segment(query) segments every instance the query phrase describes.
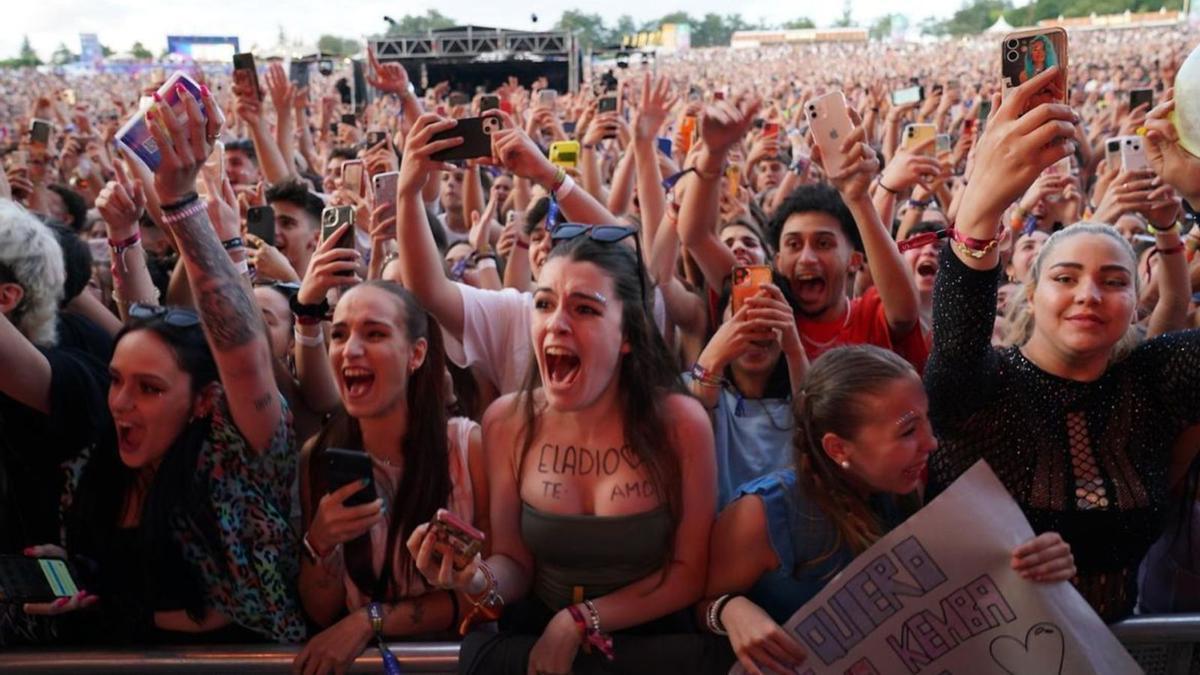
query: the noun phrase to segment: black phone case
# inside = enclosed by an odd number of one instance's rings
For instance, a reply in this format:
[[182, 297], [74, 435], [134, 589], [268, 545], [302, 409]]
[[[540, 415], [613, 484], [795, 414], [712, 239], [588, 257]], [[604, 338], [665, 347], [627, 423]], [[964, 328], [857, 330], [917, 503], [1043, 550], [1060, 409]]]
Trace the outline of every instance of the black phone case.
[[328, 486], [328, 491], [333, 492], [350, 483], [366, 479], [370, 482], [362, 489], [349, 496], [344, 502], [344, 506], [356, 506], [370, 503], [378, 499], [373, 480], [372, 462], [367, 452], [333, 448], [328, 448], [325, 452]]
[[[464, 137], [464, 142], [460, 145], [432, 154], [431, 159], [444, 162], [448, 161], [472, 159], [491, 156], [491, 143], [490, 132], [499, 129], [500, 121], [499, 117], [488, 117], [460, 118], [454, 128], [436, 134], [431, 138], [431, 142], [456, 137]], [[485, 121], [488, 122], [485, 129]]]
[[[47, 581], [38, 563], [38, 559], [19, 555], [0, 555], [0, 603], [41, 603], [54, 601], [58, 598]], [[69, 574], [77, 587], [79, 578], [73, 566], [68, 561], [67, 566]]]
[[268, 245], [275, 246], [275, 232], [274, 213], [272, 207], [267, 206], [250, 207], [247, 213], [247, 231], [256, 236]]

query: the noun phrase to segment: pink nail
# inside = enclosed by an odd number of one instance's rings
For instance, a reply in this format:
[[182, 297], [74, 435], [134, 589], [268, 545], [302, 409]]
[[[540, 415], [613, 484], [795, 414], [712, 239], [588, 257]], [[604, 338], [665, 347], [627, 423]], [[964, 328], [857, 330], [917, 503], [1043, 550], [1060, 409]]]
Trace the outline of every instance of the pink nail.
[[27, 556], [33, 556], [34, 554], [34, 547], [28, 547], [23, 550], [23, 554]]
[[154, 111], [151, 107], [151, 109], [147, 109], [146, 114], [146, 119], [149, 120], [153, 120], [154, 115]]
[[206, 97], [210, 96], [210, 92], [209, 88], [205, 85], [201, 85], [200, 89], [201, 93], [202, 96]]
[[64, 606], [69, 600], [69, 598], [64, 597], [56, 600], [52, 603], [52, 607], [58, 608]]
[[162, 98], [160, 94], [156, 91], [153, 95], [153, 99], [157, 102], [161, 102]]
[[182, 83], [182, 82], [176, 84], [175, 89], [176, 93], [179, 94], [185, 93], [186, 89]]

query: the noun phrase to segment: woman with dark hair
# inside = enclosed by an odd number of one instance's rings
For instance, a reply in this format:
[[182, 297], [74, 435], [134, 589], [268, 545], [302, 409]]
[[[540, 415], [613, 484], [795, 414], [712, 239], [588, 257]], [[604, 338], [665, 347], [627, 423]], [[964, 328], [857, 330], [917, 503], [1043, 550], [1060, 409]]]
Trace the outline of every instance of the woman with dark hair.
[[[740, 486], [734, 501], [722, 511], [713, 529], [706, 599], [696, 610], [710, 633], [729, 636], [729, 645], [748, 672], [790, 672], [805, 659], [805, 651], [781, 626], [859, 554], [914, 512], [920, 505], [919, 491], [926, 463], [937, 447], [928, 418], [928, 402], [915, 368], [895, 353], [875, 346], [862, 345], [835, 348], [822, 355], [809, 368], [795, 406], [797, 429], [793, 445], [793, 465]], [[1025, 578], [1043, 582], [1065, 581], [1075, 574], [1069, 550], [1053, 532], [1024, 543], [1013, 551], [1012, 566]]]
[[808, 366], [808, 361], [796, 327], [793, 304], [781, 289], [787, 287], [786, 280], [779, 278], [776, 283], [764, 285], [734, 313], [730, 305], [731, 290], [728, 284], [717, 302], [717, 312], [724, 320], [705, 346], [685, 380], [692, 392], [710, 412], [714, 429], [718, 482], [718, 509], [730, 501], [736, 488], [747, 481], [787, 466], [791, 458], [780, 450], [790, 442], [794, 429], [791, 402]]
[[[297, 673], [343, 672], [373, 637], [394, 637], [448, 632], [458, 627], [458, 600], [453, 592], [430, 586], [418, 573], [404, 543], [419, 524], [430, 521], [441, 507], [487, 532], [487, 485], [478, 424], [464, 418], [446, 419], [445, 360], [440, 329], [408, 291], [390, 281], [369, 281], [350, 290], [337, 302], [332, 321], [328, 362], [343, 406], [304, 450], [301, 473], [305, 555], [300, 574], [301, 599], [310, 618], [323, 629], [294, 660]], [[331, 448], [363, 451], [370, 459], [372, 470], [369, 481], [338, 485], [331, 483], [329, 460]], [[327, 259], [319, 249], [301, 297], [323, 296], [327, 289], [317, 280], [330, 279]], [[366, 487], [371, 482], [377, 500], [349, 507], [345, 500]], [[318, 330], [315, 346], [325, 342]]]
[[[597, 659], [615, 657], [615, 672], [691, 672], [706, 656], [700, 649], [672, 650], [670, 634], [686, 633], [692, 624], [685, 609], [698, 600], [703, 588], [708, 539], [715, 503], [712, 434], [702, 408], [682, 391], [674, 366], [645, 308], [649, 298], [637, 256], [622, 243], [638, 233], [630, 228], [562, 225], [553, 234], [559, 242], [538, 275], [531, 329], [536, 367], [521, 391], [496, 400], [483, 419], [491, 497], [492, 555], [460, 569], [432, 561], [435, 542], [424, 525], [408, 541], [420, 570], [431, 582], [463, 592], [474, 607], [468, 620], [501, 618], [501, 634], [471, 633], [464, 644], [459, 670], [470, 673], [563, 673], [597, 667]], [[639, 651], [634, 635], [656, 635]], [[576, 657], [585, 643], [590, 655]]]
[[[33, 546], [28, 555], [72, 555], [86, 591], [51, 604], [25, 606], [29, 613], [60, 614], [90, 608], [73, 616], [84, 635], [109, 643], [259, 640], [298, 641], [305, 632], [293, 586], [298, 569], [294, 539], [288, 520], [295, 463], [289, 414], [272, 377], [269, 349], [260, 314], [233, 259], [246, 253], [232, 242], [238, 230], [236, 207], [217, 199], [206, 206], [192, 189], [219, 129], [218, 121], [201, 117], [200, 101], [181, 91], [184, 118], [165, 105], [146, 112], [163, 122], [148, 125], [162, 155], [153, 183], [180, 252], [199, 311], [131, 304], [128, 323], [117, 335], [111, 364], [108, 403], [116, 428], [116, 444], [100, 445], [72, 468], [65, 500], [65, 551], [55, 546]], [[205, 89], [201, 100], [208, 111], [216, 105]]]

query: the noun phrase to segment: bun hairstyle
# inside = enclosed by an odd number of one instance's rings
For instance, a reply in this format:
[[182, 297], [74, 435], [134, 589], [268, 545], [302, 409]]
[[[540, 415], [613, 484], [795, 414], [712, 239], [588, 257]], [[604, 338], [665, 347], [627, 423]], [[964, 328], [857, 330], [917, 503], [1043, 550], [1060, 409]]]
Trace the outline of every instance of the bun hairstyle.
[[866, 549], [882, 535], [883, 528], [869, 505], [848, 480], [846, 471], [826, 453], [822, 440], [825, 434], [832, 433], [844, 439], [854, 439], [872, 413], [865, 396], [876, 395], [895, 380], [918, 376], [912, 365], [892, 351], [869, 345], [855, 345], [835, 348], [821, 355], [808, 369], [801, 392], [793, 404], [797, 428], [794, 438], [794, 458], [798, 491], [821, 509], [833, 524], [836, 536], [830, 547], [809, 565], [816, 565], [834, 555], [845, 545], [856, 555]]

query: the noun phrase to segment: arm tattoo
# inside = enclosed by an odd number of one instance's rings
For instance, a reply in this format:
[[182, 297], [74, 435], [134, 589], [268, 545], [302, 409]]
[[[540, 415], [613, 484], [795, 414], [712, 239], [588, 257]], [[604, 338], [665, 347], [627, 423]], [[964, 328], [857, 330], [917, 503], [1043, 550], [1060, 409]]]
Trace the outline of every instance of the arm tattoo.
[[240, 275], [215, 235], [206, 213], [202, 212], [174, 225], [173, 231], [178, 245], [184, 257], [192, 263], [189, 275], [203, 323], [214, 351], [225, 351], [248, 344], [265, 333], [261, 325], [261, 314], [241, 282]]
[[275, 398], [274, 393], [268, 393], [254, 401], [253, 404], [256, 411], [261, 411], [267, 408]]

